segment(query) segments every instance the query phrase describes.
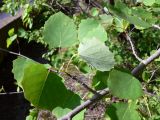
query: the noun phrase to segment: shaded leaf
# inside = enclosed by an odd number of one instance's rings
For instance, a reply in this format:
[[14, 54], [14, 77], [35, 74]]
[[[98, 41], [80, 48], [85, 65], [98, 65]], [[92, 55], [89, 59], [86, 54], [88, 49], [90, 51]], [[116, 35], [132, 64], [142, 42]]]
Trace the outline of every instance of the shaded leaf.
[[113, 17], [111, 15], [103, 14], [101, 15], [100, 16], [100, 20], [101, 24], [105, 27], [103, 28], [107, 28], [107, 27], [112, 25], [113, 21]]
[[109, 76], [109, 72], [107, 71], [103, 72], [99, 71], [97, 71], [95, 76], [93, 78], [92, 82], [92, 86], [94, 86], [96, 90], [101, 90], [107, 87], [107, 81]]
[[[41, 64], [37, 63], [33, 63], [31, 64], [25, 68], [24, 73], [22, 84], [24, 91], [25, 96], [31, 103], [37, 107], [43, 108], [46, 109], [53, 110], [57, 107], [61, 107], [63, 110], [68, 109], [67, 111], [68, 111], [76, 106], [80, 104], [80, 97], [67, 89], [64, 85], [63, 81], [64, 80], [55, 73], [51, 73]], [[57, 90], [60, 93], [58, 94], [57, 95]]]
[[141, 120], [141, 119], [137, 111], [136, 110], [136, 104], [131, 102], [132, 103], [114, 103], [107, 109], [106, 113], [111, 119], [112, 120]]
[[[71, 110], [82, 103], [81, 98], [76, 94], [66, 88], [64, 84], [64, 80], [59, 76], [55, 73], [51, 73], [46, 67], [45, 65], [41, 64], [40, 64], [29, 59], [19, 58], [15, 61], [14, 62], [14, 66], [13, 71], [16, 72], [20, 72], [19, 74], [15, 74], [15, 78], [17, 78], [20, 82], [21, 80], [21, 85], [24, 91], [25, 98], [32, 103], [35, 107], [43, 109], [46, 109], [60, 113], [61, 116], [56, 116], [59, 117], [60, 117], [71, 111]], [[22, 66], [21, 72], [19, 66]], [[58, 95], [57, 93], [58, 91]]]
[[[129, 7], [124, 4], [125, 3], [120, 2], [116, 2], [115, 6], [114, 7], [112, 6], [109, 7], [111, 13], [131, 23], [132, 24], [133, 24], [140, 27], [146, 28], [151, 27], [154, 22], [155, 24], [155, 20], [156, 21], [154, 17], [152, 15], [152, 18], [144, 15], [143, 13], [143, 16], [141, 16], [141, 15], [143, 11], [144, 12], [145, 11], [146, 13], [148, 12], [149, 15], [150, 13], [147, 11], [143, 10], [145, 9], [139, 8], [128, 8]], [[137, 11], [137, 9], [140, 11], [142, 11], [142, 12], [135, 12], [136, 11]]]

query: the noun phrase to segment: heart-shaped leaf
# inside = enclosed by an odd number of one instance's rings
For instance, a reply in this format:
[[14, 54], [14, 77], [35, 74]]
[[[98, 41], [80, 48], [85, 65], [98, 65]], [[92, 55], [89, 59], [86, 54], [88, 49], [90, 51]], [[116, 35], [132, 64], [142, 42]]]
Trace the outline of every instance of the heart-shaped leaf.
[[[17, 71], [21, 72], [19, 74], [15, 74], [16, 77], [15, 78], [19, 79], [21, 81], [21, 85], [24, 91], [25, 98], [29, 101], [35, 106], [42, 109], [47, 109], [52, 111], [56, 113], [54, 114], [57, 115], [57, 117], [62, 117], [62, 115], [64, 115], [72, 110], [72, 109], [81, 104], [81, 98], [76, 94], [66, 88], [64, 84], [64, 80], [59, 76], [55, 73], [51, 73], [43, 64], [40, 64], [29, 59], [18, 58], [13, 67], [14, 70], [12, 71]], [[19, 70], [21, 69], [17, 66], [21, 66], [22, 64], [22, 71]], [[56, 114], [57, 113], [61, 113], [60, 116], [58, 116], [60, 114]], [[57, 93], [58, 91], [58, 95]]]
[[87, 62], [89, 64], [97, 69], [101, 71], [108, 71], [112, 68], [113, 68], [115, 62], [114, 61], [114, 55], [110, 52], [108, 48], [104, 43], [100, 41], [95, 38], [93, 38], [88, 40], [87, 40], [81, 43], [78, 49], [78, 52], [81, 58]]
[[44, 26], [44, 32], [43, 37], [44, 35], [44, 41], [48, 44], [50, 48], [59, 47], [69, 47], [76, 44], [78, 42], [77, 33], [76, 27], [72, 19], [67, 16], [61, 12], [59, 12], [55, 14], [49, 18], [46, 22]]
[[142, 96], [142, 91], [141, 84], [136, 78], [131, 75], [127, 73], [122, 72], [117, 70], [112, 70], [110, 73], [108, 81], [108, 86], [112, 94], [120, 98], [127, 99], [132, 99], [134, 100]]

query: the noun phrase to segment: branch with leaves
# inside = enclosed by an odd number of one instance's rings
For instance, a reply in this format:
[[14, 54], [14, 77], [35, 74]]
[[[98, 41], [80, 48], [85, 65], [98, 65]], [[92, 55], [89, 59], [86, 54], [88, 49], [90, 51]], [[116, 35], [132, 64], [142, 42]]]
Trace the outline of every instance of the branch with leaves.
[[[109, 89], [105, 89], [101, 91], [100, 91], [98, 96], [97, 94], [93, 96], [90, 100], [88, 100], [79, 106], [74, 109], [70, 112], [58, 120], [70, 120], [77, 114], [88, 107], [92, 104], [94, 104], [94, 103], [99, 101], [100, 100], [104, 98], [104, 96], [108, 94], [109, 93]], [[138, 66], [133, 69], [131, 73], [132, 73], [133, 76], [137, 77], [142, 70], [150, 63], [154, 61], [156, 58], [160, 56], [160, 49], [158, 50], [154, 53], [154, 54], [147, 58], [148, 59], [143, 60], [144, 62], [145, 63], [140, 63]]]

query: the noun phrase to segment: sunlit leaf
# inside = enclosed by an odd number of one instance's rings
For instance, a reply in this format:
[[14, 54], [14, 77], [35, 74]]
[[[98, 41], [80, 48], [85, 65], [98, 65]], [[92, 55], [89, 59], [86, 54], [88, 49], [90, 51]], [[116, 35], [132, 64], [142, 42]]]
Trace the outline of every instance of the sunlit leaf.
[[78, 33], [78, 37], [81, 43], [82, 42], [86, 40], [92, 39], [94, 37], [102, 41], [106, 41], [107, 39], [107, 34], [105, 30], [102, 26], [97, 20], [89, 18], [90, 19], [82, 20], [79, 26]]
[[91, 38], [93, 39], [86, 40], [86, 41], [81, 43], [78, 49], [78, 52], [81, 58], [87, 62], [89, 64], [97, 69], [101, 71], [109, 71], [112, 67], [113, 69], [114, 63], [115, 65], [114, 59], [114, 55], [110, 52], [108, 47], [102, 42], [96, 39], [97, 38]]
[[19, 86], [21, 86], [21, 83], [23, 79], [24, 71], [25, 67], [29, 64], [33, 62], [34, 61], [32, 61], [28, 59], [28, 60], [24, 58], [20, 57], [18, 58], [13, 61], [13, 66], [12, 73], [14, 74], [14, 78], [16, 79]]
[[143, 3], [147, 6], [151, 6], [157, 1], [153, 0], [143, 0]]
[[50, 48], [59, 47], [70, 47], [74, 45], [78, 42], [77, 33], [76, 27], [72, 19], [67, 16], [63, 13], [61, 12], [59, 12], [55, 14], [50, 17], [46, 22], [44, 26], [44, 32], [43, 37], [44, 35], [44, 41], [48, 44]]

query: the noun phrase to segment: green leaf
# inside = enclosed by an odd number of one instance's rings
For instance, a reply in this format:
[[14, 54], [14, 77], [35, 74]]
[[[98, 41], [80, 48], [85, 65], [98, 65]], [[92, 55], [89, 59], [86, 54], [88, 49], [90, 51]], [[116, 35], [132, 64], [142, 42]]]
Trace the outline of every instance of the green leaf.
[[[33, 63], [26, 67], [24, 71], [24, 76], [22, 81], [23, 91], [24, 89], [24, 94], [27, 100], [28, 100], [36, 107], [45, 109], [52, 110], [59, 108], [59, 112], [63, 115], [67, 113], [74, 108], [79, 105], [81, 101], [80, 97], [69, 90], [64, 86], [63, 79], [60, 77], [55, 73], [51, 73], [42, 65], [38, 63], [34, 63], [33, 61]], [[58, 91], [58, 95], [57, 93]]]
[[38, 110], [36, 109], [31, 109], [28, 116], [27, 115], [26, 120], [37, 120], [38, 112]]
[[146, 82], [148, 82], [149, 79], [150, 81], [150, 77], [151, 77], [149, 72], [147, 71], [143, 71], [142, 75], [142, 79]]
[[[52, 72], [48, 71], [44, 65], [34, 62], [31, 63], [25, 67], [24, 72], [22, 83], [22, 85], [24, 92], [25, 98], [29, 101], [36, 107], [43, 109], [46, 109], [60, 113], [61, 116], [57, 116], [57, 117], [61, 117], [63, 115], [67, 113], [77, 106], [80, 105], [81, 101], [80, 97], [76, 94], [69, 90], [64, 86], [64, 82], [62, 78], [55, 73], [50, 73]], [[57, 93], [58, 91], [58, 95]]]
[[73, 120], [84, 120], [84, 115], [86, 110], [84, 110], [80, 112], [75, 116], [74, 115]]
[[90, 12], [91, 12], [91, 15], [95, 17], [96, 16], [98, 16], [99, 12], [99, 10], [95, 7], [93, 7]]
[[18, 37], [24, 38], [27, 39], [28, 37], [28, 35], [27, 30], [26, 32], [23, 28], [19, 28], [18, 31]]
[[93, 77], [92, 86], [94, 86], [96, 90], [101, 90], [107, 87], [107, 81], [109, 76], [109, 72], [107, 71], [103, 72], [99, 71], [97, 71], [95, 76]]
[[[62, 107], [57, 107], [51, 112], [55, 115], [57, 115], [55, 116], [59, 118], [62, 117], [64, 115], [65, 115], [72, 110], [69, 109], [67, 108], [64, 109], [66, 110], [62, 110], [65, 108]], [[75, 116], [74, 115], [73, 120], [83, 120], [84, 118], [84, 114], [86, 110], [84, 110], [82, 111]], [[69, 102], [71, 101], [66, 101]], [[72, 100], [72, 102], [73, 102], [73, 101]], [[75, 100], [75, 102], [76, 102], [76, 101]]]
[[156, 4], [160, 4], [160, 0], [155, 0], [155, 2]]
[[145, 21], [144, 21], [140, 18], [136, 16], [128, 16], [127, 20], [131, 23], [135, 25], [140, 27], [147, 28], [151, 26], [150, 24]]
[[[19, 57], [13, 61], [13, 66], [12, 73], [14, 74], [14, 78], [17, 82], [17, 84], [21, 87], [22, 87], [21, 83], [23, 79], [24, 73], [24, 69], [28, 66], [29, 66], [33, 63], [38, 63], [34, 61], [28, 58], [28, 59], [21, 57]], [[44, 64], [45, 69], [46, 68], [50, 68], [51, 67], [47, 64]]]
[[86, 40], [92, 39], [94, 37], [104, 42], [105, 41], [108, 39], [107, 36], [107, 34], [105, 30], [102, 26], [97, 20], [90, 18], [88, 19], [82, 20], [80, 24], [79, 25], [78, 33], [78, 37], [81, 43], [82, 42]]
[[91, 72], [91, 68], [86, 62], [82, 61], [80, 61], [77, 66], [81, 72], [86, 73], [87, 73]]
[[100, 21], [103, 27], [106, 28], [109, 26], [111, 26], [113, 22], [113, 17], [111, 15], [103, 14], [98, 17], [100, 17]]
[[[144, 12], [150, 14], [149, 11], [145, 11], [145, 9], [140, 8], [134, 9], [136, 8], [127, 8], [129, 7], [124, 4], [125, 3], [120, 2], [116, 2], [115, 6], [113, 7], [114, 6], [109, 6], [110, 12], [118, 17], [119, 17], [137, 26], [145, 28], [151, 27], [154, 22], [156, 21], [154, 17], [150, 17], [150, 16], [148, 17], [147, 15], [145, 16]], [[142, 14], [143, 11], [143, 16], [141, 16]], [[138, 12], [135, 12], [136, 11]]]
[[140, 82], [134, 77], [131, 75], [127, 73], [122, 72], [117, 70], [112, 70], [110, 73], [108, 81], [108, 86], [110, 90], [113, 95], [123, 99], [132, 99], [134, 100], [142, 96], [142, 90]]
[[132, 103], [114, 103], [107, 109], [106, 113], [111, 119], [112, 120], [141, 120], [141, 119], [137, 111], [136, 110], [136, 104], [131, 102]]
[[60, 1], [61, 4], [66, 4], [71, 3], [71, 0], [57, 0]]
[[23, 79], [24, 71], [25, 68], [28, 64], [34, 62], [32, 61], [31, 60], [20, 57], [18, 58], [17, 59], [13, 61], [13, 66], [12, 73], [14, 74], [14, 78], [17, 80], [17, 84], [21, 87], [21, 83]]
[[67, 16], [61, 12], [59, 12], [55, 14], [50, 17], [46, 22], [44, 26], [44, 34], [43, 32], [44, 40], [47, 44], [48, 42], [49, 47], [52, 48], [57, 47], [61, 47], [65, 48], [66, 47], [70, 47], [74, 45], [78, 42], [77, 33], [76, 27], [72, 19]]
[[16, 34], [7, 39], [7, 48], [9, 48], [12, 43], [17, 39], [17, 35]]
[[135, 7], [137, 8], [132, 8], [132, 13], [134, 16], [135, 17], [131, 16], [133, 17], [129, 16], [128, 19], [129, 20], [132, 22], [133, 20], [133, 24], [135, 22], [137, 26], [141, 26], [139, 27], [143, 26], [141, 27], [146, 26], [147, 26], [147, 23], [150, 27], [153, 23], [154, 25], [157, 20], [153, 15], [152, 17], [152, 13], [148, 11], [147, 11], [144, 9], [140, 7]]
[[14, 35], [14, 28], [13, 28], [9, 30], [8, 33], [8, 34], [10, 37]]
[[104, 43], [100, 41], [95, 38], [91, 38], [93, 39], [85, 40], [87, 41], [83, 42], [79, 45], [78, 52], [81, 58], [87, 62], [89, 64], [94, 67], [98, 70], [103, 71], [109, 71], [112, 67], [113, 69], [114, 63], [115, 65], [114, 59], [114, 55], [110, 52], [108, 48]]
[[143, 3], [147, 6], [151, 6], [157, 1], [153, 0], [143, 0]]
[[116, 30], [119, 32], [124, 32], [127, 28], [129, 24], [128, 22], [123, 19], [117, 17], [117, 18], [114, 19], [115, 24], [116, 26]]
[[135, 7], [133, 8], [132, 9], [132, 14], [134, 14], [138, 17], [142, 18], [143, 19], [147, 19], [145, 18], [149, 19], [152, 19], [153, 18], [152, 13], [151, 13], [140, 7]]
[[[25, 59], [21, 57], [19, 57], [19, 58], [13, 61], [13, 68], [12, 72], [14, 73], [14, 77], [23, 89], [24, 90], [24, 94], [27, 100], [28, 100], [35, 106], [42, 109], [47, 109], [53, 111], [57, 117], [61, 117], [72, 110], [74, 108], [82, 102], [79, 96], [74, 93], [66, 88], [64, 85], [64, 80], [59, 76], [55, 73], [51, 73], [46, 66], [47, 65], [43, 65], [31, 60], [32, 59]], [[57, 95], [57, 91], [59, 92]]]

